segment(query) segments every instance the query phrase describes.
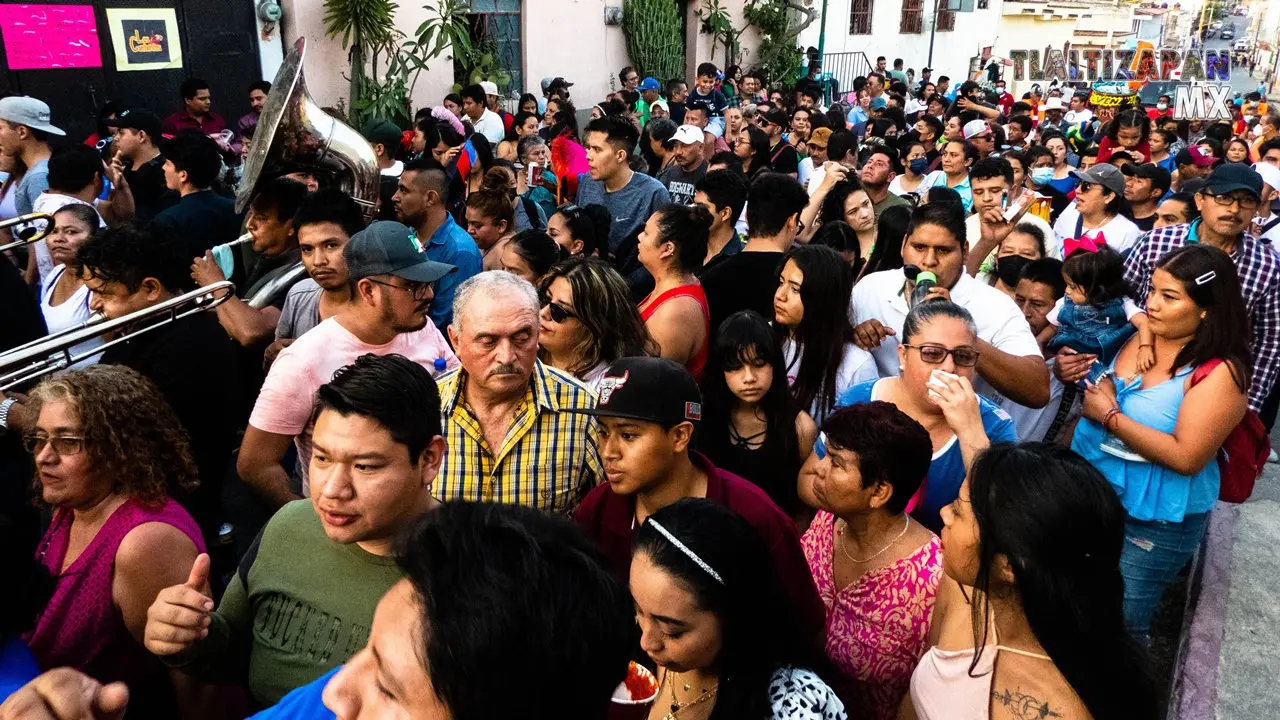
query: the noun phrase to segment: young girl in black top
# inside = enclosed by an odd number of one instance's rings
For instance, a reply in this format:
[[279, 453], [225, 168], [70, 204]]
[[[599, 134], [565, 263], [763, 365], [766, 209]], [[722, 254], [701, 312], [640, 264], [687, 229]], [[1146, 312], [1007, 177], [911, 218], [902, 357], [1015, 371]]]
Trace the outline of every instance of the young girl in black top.
[[697, 441], [698, 448], [718, 467], [737, 474], [764, 489], [783, 510], [794, 515], [799, 508], [796, 487], [800, 465], [812, 447], [817, 431], [815, 420], [797, 407], [788, 390], [785, 365], [780, 342], [767, 320], [753, 311], [741, 311], [728, 317], [720, 327], [708, 359], [704, 389], [704, 417]]

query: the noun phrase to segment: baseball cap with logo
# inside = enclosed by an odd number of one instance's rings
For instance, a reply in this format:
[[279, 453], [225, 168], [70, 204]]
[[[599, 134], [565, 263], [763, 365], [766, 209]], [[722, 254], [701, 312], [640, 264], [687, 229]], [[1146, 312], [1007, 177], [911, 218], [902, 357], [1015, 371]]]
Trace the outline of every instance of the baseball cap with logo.
[[4, 120], [18, 125], [22, 125], [58, 136], [65, 136], [65, 131], [51, 124], [51, 112], [49, 106], [39, 99], [27, 96], [13, 96], [0, 99], [0, 120]]
[[1075, 177], [1082, 182], [1099, 185], [1118, 195], [1123, 195], [1125, 187], [1124, 176], [1117, 167], [1109, 163], [1097, 163], [1084, 171], [1074, 169], [1070, 170], [1070, 175]]
[[114, 119], [107, 120], [105, 124], [109, 127], [114, 128], [139, 130], [147, 133], [152, 142], [159, 144], [162, 138], [162, 122], [159, 117], [150, 111], [143, 108], [131, 108], [118, 113]]
[[595, 408], [569, 411], [604, 417], [625, 418], [655, 423], [669, 428], [684, 422], [699, 422], [702, 417], [702, 397], [697, 383], [684, 366], [667, 359], [651, 357], [628, 357], [614, 362], [605, 372], [599, 384], [599, 401]]
[[1205, 152], [1197, 145], [1190, 145], [1179, 151], [1175, 157], [1175, 165], [1194, 165], [1198, 167], [1208, 167], [1212, 166], [1217, 162], [1217, 158], [1210, 154]]
[[683, 144], [694, 144], [704, 142], [704, 133], [700, 128], [690, 125], [681, 125], [672, 138], [672, 142]]
[[660, 89], [660, 84], [656, 78], [650, 77], [646, 77], [638, 86], [638, 91], [644, 91], [648, 90], [652, 91], [656, 91]]
[[398, 222], [390, 221], [375, 221], [351, 237], [343, 252], [350, 280], [354, 281], [377, 275], [394, 275], [414, 282], [431, 283], [456, 270], [454, 266], [430, 260], [425, 253], [425, 245], [418, 238], [414, 230]]
[[963, 126], [963, 137], [966, 140], [986, 134], [991, 135], [991, 128], [985, 120], [977, 119], [970, 121]]

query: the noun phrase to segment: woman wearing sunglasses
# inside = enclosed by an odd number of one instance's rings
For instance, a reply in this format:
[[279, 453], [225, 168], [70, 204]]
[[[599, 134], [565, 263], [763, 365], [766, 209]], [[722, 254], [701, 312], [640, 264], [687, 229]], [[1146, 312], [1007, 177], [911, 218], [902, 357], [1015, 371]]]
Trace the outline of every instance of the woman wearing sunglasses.
[[[929, 433], [933, 454], [925, 482], [908, 504], [907, 510], [920, 523], [937, 534], [941, 529], [940, 509], [955, 500], [970, 465], [979, 452], [996, 442], [1018, 442], [1012, 419], [989, 400], [976, 394], [972, 384], [979, 355], [975, 322], [967, 310], [947, 300], [935, 299], [917, 304], [905, 318], [899, 350], [900, 375], [854, 385], [840, 396], [837, 405], [844, 406], [874, 401], [888, 401], [924, 427]], [[816, 448], [818, 459], [826, 455], [821, 438]], [[801, 497], [813, 497], [801, 487]]]
[[568, 372], [595, 389], [608, 366], [622, 357], [654, 355], [657, 351], [630, 297], [626, 282], [612, 266], [599, 258], [576, 256], [553, 266], [543, 277], [539, 286], [542, 308], [540, 314], [540, 359], [546, 364]]
[[181, 423], [153, 384], [133, 370], [122, 366], [100, 364], [45, 380], [32, 393], [35, 424], [25, 441], [34, 458], [42, 501], [53, 508], [52, 521], [41, 542], [38, 557], [57, 585], [27, 642], [40, 667], [72, 667], [104, 683], [124, 681], [144, 708], [135, 710], [140, 717], [178, 717], [175, 692], [168, 669], [141, 645], [149, 607], [160, 589], [189, 581], [197, 555], [206, 551], [199, 527], [173, 496], [185, 497], [196, 484], [197, 473]]

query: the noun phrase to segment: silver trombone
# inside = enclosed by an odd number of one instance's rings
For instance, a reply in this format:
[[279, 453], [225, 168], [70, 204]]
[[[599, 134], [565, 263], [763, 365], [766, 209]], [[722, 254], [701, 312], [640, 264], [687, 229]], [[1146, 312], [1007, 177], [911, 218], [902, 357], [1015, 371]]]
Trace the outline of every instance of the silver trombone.
[[31, 236], [8, 243], [0, 246], [0, 253], [35, 243], [46, 238], [52, 231], [54, 227], [54, 220], [51, 214], [39, 212], [33, 212], [0, 222], [0, 230], [8, 229], [18, 225], [44, 221], [44, 227]]
[[[231, 281], [220, 281], [178, 296], [150, 307], [110, 320], [99, 315], [80, 325], [17, 347], [0, 355], [0, 391], [7, 390], [48, 374], [67, 368], [83, 360], [100, 354], [111, 347], [137, 337], [156, 328], [216, 307], [234, 296], [235, 288]], [[79, 353], [73, 353], [71, 349], [83, 343], [119, 330], [127, 331], [98, 347]], [[164, 320], [136, 327], [131, 326], [155, 318]]]

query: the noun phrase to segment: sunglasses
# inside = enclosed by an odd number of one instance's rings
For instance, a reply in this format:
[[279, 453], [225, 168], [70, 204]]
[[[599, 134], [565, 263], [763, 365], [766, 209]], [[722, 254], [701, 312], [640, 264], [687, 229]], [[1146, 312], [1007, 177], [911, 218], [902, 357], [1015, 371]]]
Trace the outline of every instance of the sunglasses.
[[942, 364], [948, 355], [951, 355], [957, 367], [974, 367], [978, 361], [980, 353], [976, 350], [964, 347], [952, 349], [943, 346], [930, 344], [920, 345], [911, 345], [903, 344], [903, 347], [916, 349], [920, 354], [921, 359], [928, 364]]
[[80, 436], [48, 436], [31, 434], [23, 437], [23, 444], [29, 453], [34, 456], [39, 455], [46, 446], [51, 446], [55, 453], [61, 456], [72, 456], [83, 452], [87, 439]]
[[548, 308], [550, 319], [555, 323], [560, 324], [571, 318], [576, 319], [578, 316], [572, 311], [563, 305], [552, 300], [547, 292], [540, 293], [540, 307]]

